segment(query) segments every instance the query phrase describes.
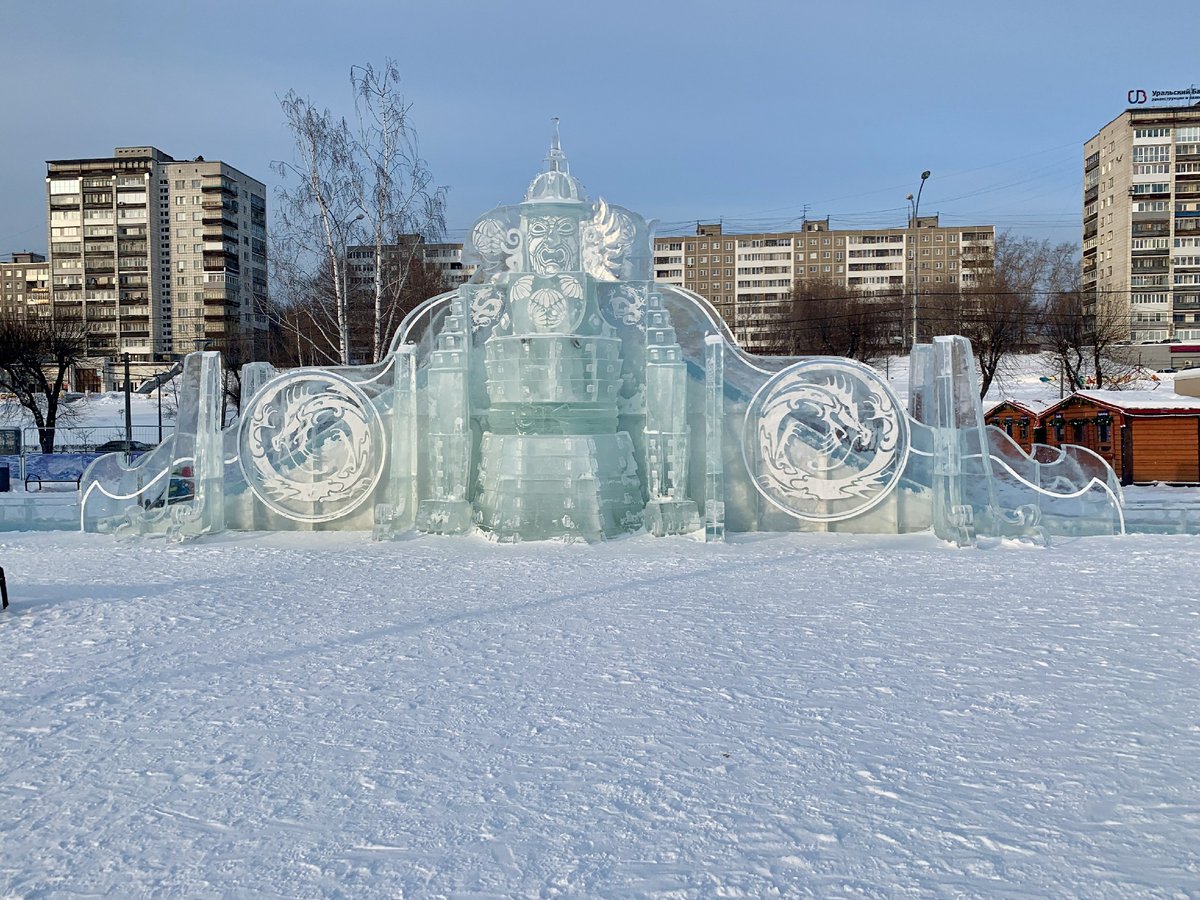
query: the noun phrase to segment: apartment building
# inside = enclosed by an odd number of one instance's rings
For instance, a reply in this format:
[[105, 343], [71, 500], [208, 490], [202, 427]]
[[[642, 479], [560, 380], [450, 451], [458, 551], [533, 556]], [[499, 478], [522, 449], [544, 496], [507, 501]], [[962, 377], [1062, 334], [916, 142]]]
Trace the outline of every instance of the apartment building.
[[22, 320], [28, 317], [50, 317], [49, 264], [43, 255], [30, 252], [12, 253], [8, 261], [0, 261], [0, 314], [15, 317]]
[[1200, 340], [1200, 105], [1179, 107], [1138, 107], [1125, 110], [1084, 144], [1082, 285], [1109, 321], [1128, 322], [1129, 338], [1133, 343]]
[[117, 147], [112, 157], [47, 161], [50, 286], [55, 317], [84, 321], [89, 332], [89, 356], [111, 360], [128, 353], [134, 372], [143, 377], [173, 355], [255, 339], [267, 329], [262, 307], [267, 295], [265, 184], [220, 161], [176, 160], [155, 147]]
[[453, 289], [470, 280], [478, 268], [478, 263], [464, 263], [463, 258], [463, 243], [443, 242], [441, 243], [427, 243], [422, 246], [422, 253], [424, 261], [438, 270], [441, 274], [447, 290]]
[[[441, 276], [446, 290], [451, 290], [468, 281], [478, 268], [477, 263], [463, 263], [463, 244], [450, 242], [426, 242], [422, 236], [414, 234], [401, 235], [399, 243], [384, 245], [383, 252], [385, 266], [399, 267], [412, 258], [419, 258]], [[373, 285], [375, 248], [365, 245], [352, 245], [347, 250], [351, 280], [356, 288], [367, 289]]]
[[727, 321], [740, 344], [750, 351], [772, 346], [781, 312], [791, 300], [794, 283], [804, 279], [820, 280], [882, 296], [893, 295], [910, 296], [915, 286], [921, 293], [961, 292], [991, 268], [995, 245], [995, 226], [941, 226], [937, 215], [920, 217], [908, 227], [865, 230], [832, 228], [828, 219], [805, 222], [800, 230], [780, 233], [724, 234], [719, 224], [699, 224], [695, 236], [655, 238], [654, 268], [656, 280], [684, 287], [706, 297]]

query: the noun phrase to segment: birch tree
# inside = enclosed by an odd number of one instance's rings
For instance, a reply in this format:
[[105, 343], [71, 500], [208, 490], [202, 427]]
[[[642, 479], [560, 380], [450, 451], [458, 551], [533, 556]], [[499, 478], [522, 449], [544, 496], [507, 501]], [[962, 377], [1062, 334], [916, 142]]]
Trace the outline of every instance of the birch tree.
[[411, 107], [401, 92], [397, 63], [390, 59], [378, 70], [371, 65], [352, 67], [350, 77], [355, 97], [356, 127], [355, 138], [361, 172], [358, 203], [364, 214], [372, 253], [372, 357], [376, 362], [382, 357], [403, 305], [399, 301], [420, 257], [422, 240], [437, 240], [445, 231], [445, 187], [436, 185], [431, 170], [419, 151], [418, 135], [410, 115]]
[[[276, 306], [274, 320], [298, 343], [309, 342], [306, 355], [348, 365], [362, 356], [378, 361], [386, 350], [404, 304], [400, 302], [425, 240], [436, 240], [444, 233], [445, 188], [435, 185], [429, 166], [419, 153], [417, 132], [401, 90], [397, 65], [389, 59], [382, 69], [356, 65], [350, 71], [354, 116], [349, 121], [290, 91], [280, 101], [294, 143], [292, 160], [272, 163], [283, 183], [277, 192], [277, 222], [273, 244], [274, 282], [283, 298]], [[369, 344], [356, 340], [363, 315], [371, 321]], [[371, 266], [352, 267], [351, 249], [358, 255], [368, 250]]]
[[354, 239], [356, 224], [364, 217], [358, 203], [362, 175], [351, 130], [345, 119], [335, 117], [328, 109], [320, 110], [308, 100], [291, 91], [280, 100], [294, 143], [293, 161], [277, 161], [271, 165], [284, 183], [278, 188], [278, 233], [276, 263], [292, 294], [304, 288], [306, 270], [321, 265], [329, 265], [332, 302], [319, 304], [315, 324], [322, 339], [336, 350], [336, 358], [343, 365], [351, 364], [349, 290], [346, 249]]

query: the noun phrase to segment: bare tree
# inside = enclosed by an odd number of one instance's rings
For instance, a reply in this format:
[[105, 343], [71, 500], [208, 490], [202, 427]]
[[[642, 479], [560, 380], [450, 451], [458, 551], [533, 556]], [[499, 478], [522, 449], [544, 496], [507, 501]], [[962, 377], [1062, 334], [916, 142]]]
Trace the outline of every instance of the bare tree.
[[1049, 299], [1043, 311], [1041, 330], [1043, 342], [1053, 359], [1057, 375], [1062, 378], [1065, 384], [1076, 385], [1083, 383], [1084, 375], [1089, 356], [1090, 315], [1083, 295], [1077, 290], [1061, 291]]
[[399, 70], [394, 60], [388, 59], [380, 71], [369, 65], [351, 67], [351, 77], [357, 117], [356, 142], [363, 177], [359, 181], [359, 207], [364, 211], [372, 251], [373, 311], [372, 360], [379, 361], [396, 323], [397, 299], [402, 293], [421, 251], [421, 239], [434, 239], [444, 233], [446, 188], [436, 185], [427, 163], [420, 157], [417, 132], [410, 116], [411, 105], [401, 95]]
[[985, 394], [1010, 356], [1035, 349], [1045, 332], [1046, 311], [1052, 299], [1068, 291], [1077, 270], [1076, 247], [1068, 243], [1053, 245], [1047, 240], [1016, 237], [1007, 231], [996, 236], [994, 257], [979, 268], [973, 284], [962, 292], [958, 317], [962, 323], [961, 332], [971, 340], [979, 369], [981, 394]]
[[354, 225], [365, 216], [359, 207], [361, 173], [351, 132], [344, 118], [336, 118], [328, 109], [320, 110], [291, 90], [280, 101], [294, 141], [294, 162], [276, 161], [271, 166], [284, 181], [295, 179], [295, 187], [279, 186], [274, 262], [292, 297], [303, 291], [312, 267], [323, 265], [331, 269], [332, 302], [314, 307], [313, 324], [325, 342], [336, 349], [338, 362], [348, 366], [351, 357], [346, 248], [352, 242]]
[[[383, 353], [396, 323], [397, 304], [425, 240], [439, 237], [444, 230], [445, 188], [434, 185], [427, 163], [421, 158], [408, 104], [401, 95], [397, 65], [389, 59], [382, 69], [354, 66], [350, 76], [356, 112], [355, 125], [291, 91], [280, 101], [295, 144], [293, 162], [275, 162], [272, 167], [289, 185], [278, 189], [278, 222], [272, 256], [282, 301], [273, 308], [276, 326], [294, 330], [293, 337], [314, 352], [346, 366], [361, 355], [377, 360]], [[361, 318], [352, 307], [362, 272], [351, 267], [351, 247], [357, 257], [367, 247], [373, 300], [368, 316], [371, 324], [370, 339], [356, 342], [356, 324]], [[296, 311], [297, 316], [280, 314], [285, 310]]]
[[1036, 332], [1036, 316], [1031, 294], [1017, 288], [1014, 279], [999, 271], [984, 276], [964, 293], [964, 335], [970, 340], [980, 375], [980, 396], [985, 396], [1005, 360], [1013, 354], [1029, 349]]
[[1129, 319], [1121, 304], [1107, 302], [1082, 289], [1077, 246], [1064, 244], [1055, 247], [1047, 281], [1050, 291], [1043, 310], [1041, 332], [1044, 345], [1049, 350], [1056, 374], [1072, 387], [1085, 384], [1090, 379], [1097, 388], [1114, 387], [1127, 380], [1136, 367], [1128, 352], [1121, 353], [1129, 338]]
[[22, 407], [29, 411], [38, 429], [40, 444], [44, 453], [53, 453], [56, 428], [66, 412], [60, 405], [69, 373], [79, 363], [85, 359], [87, 350], [87, 332], [85, 326], [78, 321], [43, 319], [22, 319], [10, 312], [0, 313], [0, 376]]
[[896, 313], [894, 298], [878, 299], [859, 290], [828, 279], [799, 279], [795, 284], [789, 300], [783, 305], [767, 312], [768, 318], [778, 319], [776, 343], [763, 352], [775, 355], [829, 355], [846, 357], [868, 362], [883, 356], [888, 348], [888, 339]]

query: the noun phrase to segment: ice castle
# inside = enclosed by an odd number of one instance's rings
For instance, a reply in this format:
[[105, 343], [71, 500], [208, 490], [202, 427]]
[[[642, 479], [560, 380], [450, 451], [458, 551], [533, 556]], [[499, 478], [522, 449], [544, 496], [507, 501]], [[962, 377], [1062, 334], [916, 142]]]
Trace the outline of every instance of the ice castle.
[[519, 203], [494, 208], [474, 224], [465, 250], [480, 266], [470, 283], [426, 301], [403, 321], [384, 360], [374, 365], [276, 371], [264, 362], [243, 367], [240, 420], [222, 430], [220, 355], [206, 351], [186, 358], [176, 435], [129, 467], [120, 454], [101, 458], [84, 474], [81, 507], [83, 529], [121, 534], [164, 534], [175, 539], [227, 530], [363, 530], [381, 540], [416, 532], [452, 535], [476, 531], [499, 541], [551, 539], [597, 541], [643, 531], [721, 541], [727, 532], [792, 530], [891, 533], [927, 530], [962, 545], [983, 537], [1122, 532], [1122, 490], [1107, 463], [1082, 447], [1036, 447], [1031, 459], [1001, 431], [984, 425], [969, 342], [950, 335], [913, 348], [907, 410], [878, 371], [846, 359], [758, 357], [743, 352], [705, 297], [652, 280], [652, 227], [638, 214], [598, 198], [594, 203], [570, 169], [556, 134], [544, 164]]

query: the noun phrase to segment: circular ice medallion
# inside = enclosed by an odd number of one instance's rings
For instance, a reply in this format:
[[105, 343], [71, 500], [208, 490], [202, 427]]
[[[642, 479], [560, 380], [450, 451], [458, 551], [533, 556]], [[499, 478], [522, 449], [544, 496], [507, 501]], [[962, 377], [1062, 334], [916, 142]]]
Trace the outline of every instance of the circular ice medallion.
[[379, 414], [363, 392], [346, 378], [326, 372], [300, 371], [288, 373], [266, 384], [242, 413], [238, 439], [240, 467], [251, 490], [268, 508], [292, 520], [319, 523], [343, 517], [358, 508], [371, 494], [383, 473], [384, 455], [383, 427]]
[[880, 503], [895, 487], [905, 467], [909, 451], [908, 419], [887, 383], [874, 370], [848, 360], [814, 359], [799, 362], [773, 375], [755, 395], [747, 411], [743, 436], [743, 457], [757, 489], [770, 503], [798, 518], [815, 521], [835, 521], [855, 517]]

